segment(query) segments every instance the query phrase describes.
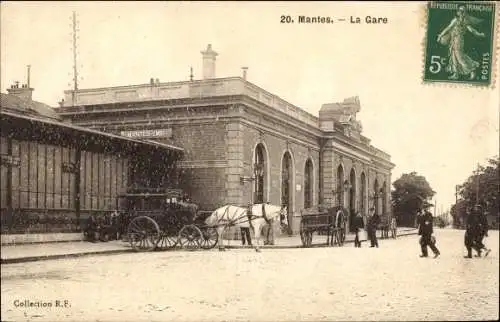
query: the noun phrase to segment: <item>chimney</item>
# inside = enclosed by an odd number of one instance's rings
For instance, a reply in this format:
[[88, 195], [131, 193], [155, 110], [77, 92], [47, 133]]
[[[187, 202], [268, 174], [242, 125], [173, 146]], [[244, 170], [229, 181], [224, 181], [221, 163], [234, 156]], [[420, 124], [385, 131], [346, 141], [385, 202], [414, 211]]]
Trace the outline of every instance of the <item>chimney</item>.
[[14, 95], [22, 99], [27, 101], [31, 101], [32, 99], [32, 93], [34, 89], [29, 87], [28, 84], [23, 84], [19, 87], [19, 81], [15, 81], [15, 85], [11, 85], [11, 87], [7, 89], [8, 94]]
[[243, 75], [244, 76], [242, 76], [245, 81], [247, 78], [247, 73], [248, 67], [242, 67]]
[[215, 78], [215, 66], [216, 56], [218, 56], [217, 52], [213, 51], [211, 44], [208, 44], [207, 48], [206, 50], [201, 52], [203, 60], [202, 59], [203, 69], [203, 79], [211, 79]]

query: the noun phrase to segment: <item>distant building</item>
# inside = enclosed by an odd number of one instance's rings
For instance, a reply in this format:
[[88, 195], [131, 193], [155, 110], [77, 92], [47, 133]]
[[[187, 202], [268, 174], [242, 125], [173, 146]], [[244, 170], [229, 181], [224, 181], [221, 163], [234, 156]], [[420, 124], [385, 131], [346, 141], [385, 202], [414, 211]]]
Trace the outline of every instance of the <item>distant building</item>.
[[289, 222], [294, 232], [298, 232], [301, 210], [321, 203], [329, 205], [343, 205], [352, 214], [357, 211], [366, 214], [369, 207], [374, 206], [379, 214], [389, 214], [391, 173], [394, 166], [388, 154], [372, 146], [369, 139], [362, 135], [362, 125], [355, 117], [361, 108], [358, 97], [349, 98], [339, 103], [324, 104], [317, 117], [247, 81], [247, 68], [243, 68], [243, 77], [216, 78], [216, 53], [209, 44], [207, 49], [202, 51], [203, 79], [177, 82], [161, 82], [153, 78], [146, 84], [102, 88], [80, 89], [76, 92], [66, 90], [65, 98], [57, 110], [60, 117], [76, 125], [129, 137], [165, 143], [182, 147], [185, 151], [183, 160], [178, 164], [184, 171], [183, 186], [202, 209], [210, 209], [227, 204], [245, 205], [251, 202], [269, 202], [273, 204], [287, 204], [289, 211]]

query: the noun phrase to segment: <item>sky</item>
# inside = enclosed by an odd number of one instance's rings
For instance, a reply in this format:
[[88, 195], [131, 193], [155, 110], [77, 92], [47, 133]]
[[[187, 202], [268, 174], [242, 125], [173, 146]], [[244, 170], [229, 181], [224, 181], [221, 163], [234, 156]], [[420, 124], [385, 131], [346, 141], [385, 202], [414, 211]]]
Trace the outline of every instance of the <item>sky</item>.
[[[26, 66], [31, 64], [31, 85], [35, 90], [32, 98], [55, 107], [64, 95], [64, 91], [72, 88], [73, 69], [72, 12], [76, 10], [78, 23], [77, 60], [80, 88], [87, 88], [148, 83], [150, 78], [159, 78], [161, 82], [188, 80], [192, 65], [195, 79], [201, 78], [201, 52], [210, 42], [217, 53], [216, 77], [242, 76], [241, 67], [248, 66], [247, 80], [315, 115], [323, 104], [341, 101], [347, 97], [358, 96], [361, 103], [361, 110], [356, 117], [363, 124], [363, 134], [371, 139], [374, 146], [390, 154], [395, 167], [392, 173], [393, 182], [404, 173], [416, 172], [425, 177], [436, 192], [437, 208], [447, 210], [455, 201], [455, 185], [464, 182], [478, 164], [485, 164], [486, 160], [499, 154], [499, 116], [500, 94], [498, 79], [493, 89], [477, 88], [446, 84], [429, 85], [422, 82], [425, 28], [424, 2], [336, 2], [60, 2], [16, 2], [2, 1], [1, 6], [1, 88], [3, 93], [15, 81], [26, 82]], [[347, 19], [345, 23], [308, 25], [279, 23], [282, 15], [334, 16]], [[351, 16], [364, 18], [368, 15], [388, 18], [387, 24], [349, 24]], [[498, 78], [500, 74], [498, 56], [494, 67]]]

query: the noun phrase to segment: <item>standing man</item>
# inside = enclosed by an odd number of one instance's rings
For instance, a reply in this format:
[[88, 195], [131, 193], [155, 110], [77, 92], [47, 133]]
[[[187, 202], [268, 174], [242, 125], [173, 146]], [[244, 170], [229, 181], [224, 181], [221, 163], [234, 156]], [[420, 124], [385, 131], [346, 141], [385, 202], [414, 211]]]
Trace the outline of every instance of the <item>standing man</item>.
[[250, 227], [252, 227], [252, 222], [251, 224], [252, 216], [252, 204], [249, 203], [248, 206], [247, 214], [247, 218], [249, 225], [249, 227], [240, 227], [241, 236], [242, 240], [242, 245], [245, 245], [246, 243], [247, 242], [249, 246], [252, 246], [252, 242], [250, 232]]
[[364, 228], [364, 225], [363, 218], [359, 212], [358, 211], [353, 219], [353, 224], [355, 232], [355, 238], [354, 243], [355, 247], [360, 248], [362, 244], [359, 237], [360, 230]]
[[368, 235], [370, 239], [371, 246], [369, 247], [379, 247], [378, 245], [378, 241], [376, 235], [377, 228], [380, 223], [380, 218], [376, 212], [375, 213], [375, 208], [370, 208], [370, 212], [368, 220]]
[[433, 233], [433, 219], [432, 214], [428, 211], [422, 214], [421, 210], [418, 217], [419, 225], [419, 229], [418, 234], [421, 235], [420, 242], [422, 255], [421, 253], [420, 257], [428, 257], [428, 251], [427, 246], [430, 247], [434, 254], [434, 258], [439, 257], [440, 253], [436, 246], [436, 242], [432, 235]]

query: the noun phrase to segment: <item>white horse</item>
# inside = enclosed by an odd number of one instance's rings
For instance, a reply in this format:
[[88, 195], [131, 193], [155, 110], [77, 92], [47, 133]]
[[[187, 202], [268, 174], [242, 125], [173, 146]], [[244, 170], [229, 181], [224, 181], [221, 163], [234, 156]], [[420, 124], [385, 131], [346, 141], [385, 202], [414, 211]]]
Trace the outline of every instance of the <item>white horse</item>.
[[252, 228], [254, 233], [254, 237], [256, 244], [255, 249], [258, 253], [260, 250], [260, 240], [262, 227], [266, 225], [272, 225], [276, 217], [279, 217], [281, 225], [286, 225], [287, 208], [269, 204], [255, 204], [250, 206], [251, 212], [249, 214], [249, 208], [230, 205], [223, 206], [217, 209], [205, 220], [205, 224], [216, 228], [219, 236], [219, 250], [224, 250], [223, 239], [223, 232], [228, 227]]

